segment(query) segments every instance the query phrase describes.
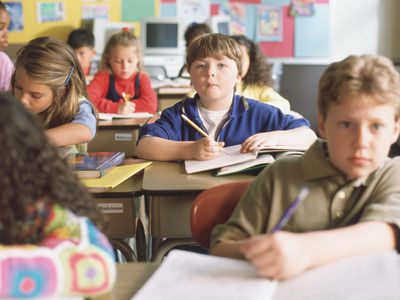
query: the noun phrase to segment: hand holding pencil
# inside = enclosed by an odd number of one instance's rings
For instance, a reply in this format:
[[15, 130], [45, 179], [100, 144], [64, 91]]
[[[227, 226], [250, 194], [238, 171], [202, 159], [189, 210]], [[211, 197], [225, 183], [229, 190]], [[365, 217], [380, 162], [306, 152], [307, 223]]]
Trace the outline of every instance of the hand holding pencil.
[[130, 102], [130, 94], [125, 92], [122, 92], [122, 98], [124, 101], [119, 103], [118, 108], [118, 113], [121, 114], [129, 114], [135, 112], [135, 102], [134, 104], [131, 100]]

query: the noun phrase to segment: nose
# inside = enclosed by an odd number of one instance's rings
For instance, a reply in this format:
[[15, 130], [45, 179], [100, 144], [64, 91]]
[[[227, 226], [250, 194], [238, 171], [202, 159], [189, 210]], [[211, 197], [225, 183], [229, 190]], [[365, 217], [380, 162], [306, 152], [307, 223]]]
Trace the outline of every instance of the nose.
[[208, 69], [208, 76], [211, 77], [215, 77], [215, 67], [211, 66], [209, 66]]
[[28, 107], [30, 102], [29, 97], [26, 93], [23, 93], [20, 98], [21, 103], [26, 107]]
[[364, 148], [367, 147], [367, 146], [370, 141], [372, 136], [368, 127], [366, 126], [360, 126], [356, 129], [355, 138], [356, 146], [360, 148]]

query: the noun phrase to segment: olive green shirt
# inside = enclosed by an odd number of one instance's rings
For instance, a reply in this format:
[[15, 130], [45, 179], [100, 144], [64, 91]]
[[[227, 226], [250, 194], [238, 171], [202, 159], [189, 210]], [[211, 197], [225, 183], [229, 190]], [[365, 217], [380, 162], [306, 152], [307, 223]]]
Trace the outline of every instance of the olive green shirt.
[[382, 221], [400, 226], [400, 158], [389, 159], [379, 168], [365, 178], [348, 181], [346, 176], [331, 164], [328, 157], [325, 142], [320, 140], [315, 142], [302, 157], [288, 157], [277, 161], [265, 168], [243, 195], [227, 223], [216, 226], [212, 232], [211, 241], [211, 247], [221, 240], [241, 240], [253, 235], [270, 232], [277, 223], [287, 208], [305, 185], [309, 187], [310, 193], [297, 208], [294, 214], [283, 230], [293, 232], [303, 232], [332, 229], [346, 226], [365, 221]]

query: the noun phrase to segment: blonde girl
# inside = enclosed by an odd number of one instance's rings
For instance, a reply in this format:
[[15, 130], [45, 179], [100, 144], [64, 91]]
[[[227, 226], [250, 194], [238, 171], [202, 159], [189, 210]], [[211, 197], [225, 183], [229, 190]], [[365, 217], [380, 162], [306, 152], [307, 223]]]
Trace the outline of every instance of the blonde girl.
[[40, 116], [46, 130], [46, 134], [52, 144], [58, 146], [74, 145], [89, 142], [96, 134], [96, 114], [87, 96], [85, 79], [78, 60], [73, 51], [65, 42], [52, 37], [42, 37], [33, 40], [18, 51], [15, 67], [15, 71], [12, 77], [12, 92], [23, 104], [28, 110]]
[[141, 49], [139, 40], [130, 32], [125, 30], [112, 35], [107, 43], [102, 55], [101, 66], [101, 71], [97, 73], [91, 82], [88, 87], [88, 92], [93, 102], [101, 113], [102, 112], [126, 114], [136, 112], [144, 112], [155, 113], [157, 109], [157, 96], [151, 85], [150, 79], [142, 70], [143, 65], [142, 60]]

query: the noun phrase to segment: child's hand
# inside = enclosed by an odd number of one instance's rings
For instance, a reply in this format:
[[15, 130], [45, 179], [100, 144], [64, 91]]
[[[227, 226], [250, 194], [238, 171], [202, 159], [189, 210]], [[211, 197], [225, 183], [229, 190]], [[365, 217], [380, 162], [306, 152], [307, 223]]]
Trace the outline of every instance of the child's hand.
[[273, 234], [268, 234], [253, 236], [243, 243], [239, 248], [245, 258], [255, 266], [260, 276], [281, 280], [289, 278], [299, 274], [311, 266], [310, 260], [306, 246], [302, 241], [301, 235], [287, 232], [278, 232]]
[[211, 139], [209, 138], [203, 138], [193, 143], [193, 149], [192, 153], [193, 159], [200, 160], [209, 160], [218, 157], [223, 151], [224, 142], [217, 143]]
[[258, 148], [261, 148], [267, 146], [275, 146], [279, 144], [279, 136], [281, 133], [281, 131], [276, 131], [272, 132], [266, 132], [255, 134], [251, 136], [244, 141], [241, 146], [241, 150], [239, 150], [243, 153], [251, 152]]
[[129, 114], [135, 112], [135, 103], [131, 102], [131, 101], [129, 102], [121, 101], [118, 106], [118, 114]]

